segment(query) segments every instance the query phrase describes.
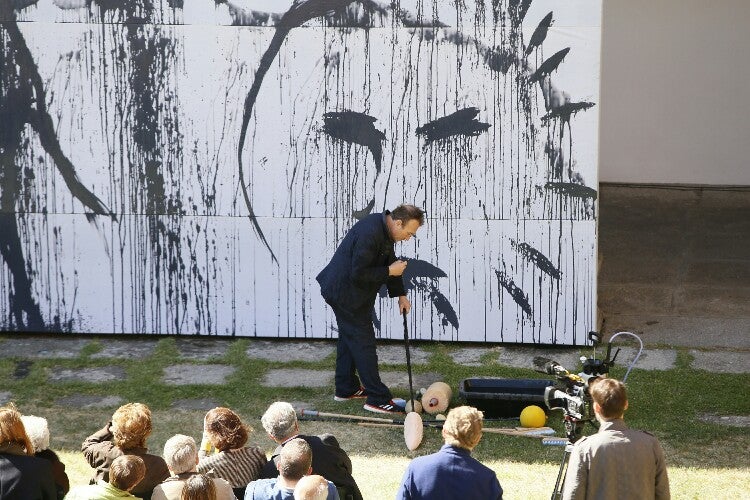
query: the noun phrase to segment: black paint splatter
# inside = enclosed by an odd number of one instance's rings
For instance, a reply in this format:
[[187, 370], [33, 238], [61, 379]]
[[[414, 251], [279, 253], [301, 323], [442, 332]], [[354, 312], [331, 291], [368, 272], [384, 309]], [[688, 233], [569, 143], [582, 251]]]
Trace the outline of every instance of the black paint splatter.
[[525, 55], [530, 55], [533, 50], [541, 45], [546, 38], [549, 28], [553, 21], [553, 12], [549, 12], [541, 21], [533, 33], [530, 39], [527, 47], [525, 51]]
[[222, 4], [226, 4], [231, 18], [233, 26], [268, 26], [275, 25], [281, 18], [281, 14], [254, 10], [250, 9], [246, 9], [237, 5], [233, 2], [226, 0], [215, 0], [216, 5]]
[[558, 67], [570, 50], [570, 46], [559, 51], [543, 62], [529, 78], [531, 82], [541, 82], [544, 77], [548, 76], [558, 68]]
[[258, 222], [245, 181], [245, 177], [242, 157], [247, 137], [247, 132], [255, 103], [265, 76], [279, 51], [284, 41], [292, 28], [300, 26], [308, 20], [326, 15], [350, 4], [354, 0], [297, 0], [282, 17], [278, 23], [271, 42], [261, 58], [253, 83], [245, 99], [243, 116], [237, 150], [239, 183], [248, 212], [248, 216], [257, 235], [269, 252], [273, 261], [278, 265], [278, 261]]
[[416, 278], [426, 278], [435, 279], [447, 277], [447, 274], [441, 269], [426, 261], [418, 259], [409, 258], [401, 256], [400, 259], [407, 262], [407, 266], [404, 271], [403, 278], [405, 282], [410, 281]]
[[555, 107], [548, 113], [541, 118], [542, 123], [546, 123], [553, 119], [559, 118], [564, 123], [568, 123], [573, 115], [581, 111], [584, 111], [593, 107], [596, 103], [588, 102], [576, 102], [572, 103], [566, 103], [561, 106]]
[[469, 107], [457, 111], [449, 115], [427, 123], [417, 128], [415, 134], [425, 136], [425, 146], [433, 142], [451, 137], [460, 135], [465, 136], [477, 136], [491, 127], [491, 124], [480, 122], [476, 118], [480, 110], [474, 107]]
[[23, 138], [26, 123], [37, 135], [41, 146], [53, 161], [71, 195], [95, 214], [114, 216], [99, 198], [82, 183], [73, 164], [62, 150], [54, 123], [47, 109], [47, 97], [43, 81], [35, 62], [17, 23], [14, 8], [15, 4], [9, 0], [0, 0], [0, 99], [0, 213], [0, 253], [12, 277], [13, 286], [9, 298], [10, 323], [16, 330], [41, 332], [50, 327], [61, 327], [60, 317], [55, 317], [46, 325], [39, 305], [32, 293], [32, 281], [36, 272], [35, 267], [28, 262], [23, 251], [31, 246], [22, 241], [19, 220], [23, 220], [24, 213], [39, 209], [29, 205], [33, 196], [29, 193], [35, 175], [32, 168], [21, 169], [15, 160], [19, 150], [28, 146], [28, 141]]
[[496, 270], [499, 287], [506, 290], [510, 294], [514, 301], [523, 311], [528, 317], [532, 317], [533, 313], [529, 301], [528, 295], [516, 285], [512, 279], [504, 272]]
[[558, 280], [560, 279], [561, 273], [544, 254], [532, 247], [526, 243], [522, 243], [518, 244], [514, 242], [510, 242], [517, 248], [519, 252], [524, 258], [538, 267], [541, 271]]
[[382, 161], [382, 143], [386, 137], [383, 132], [375, 128], [374, 123], [378, 119], [362, 113], [346, 110], [341, 112], [329, 112], [324, 114], [324, 126], [323, 131], [331, 137], [350, 143], [357, 144], [367, 147], [372, 154], [374, 159], [377, 173], [380, 173]]
[[352, 214], [355, 219], [360, 220], [362, 219], [371, 213], [374, 207], [375, 203], [375, 199], [374, 198], [368, 202], [367, 206], [361, 210], [355, 211]]
[[577, 183], [555, 182], [547, 182], [545, 185], [545, 189], [570, 197], [577, 198], [595, 200], [597, 199], [597, 191], [592, 188]]

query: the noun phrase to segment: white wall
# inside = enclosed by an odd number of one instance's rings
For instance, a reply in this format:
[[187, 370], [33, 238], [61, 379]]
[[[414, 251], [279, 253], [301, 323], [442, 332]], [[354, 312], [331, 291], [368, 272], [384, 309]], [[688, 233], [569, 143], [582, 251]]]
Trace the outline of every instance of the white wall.
[[713, 184], [718, 185], [750, 185], [750, 164], [748, 157], [750, 136], [750, 0], [605, 0], [603, 12], [602, 56], [600, 181], [607, 182]]

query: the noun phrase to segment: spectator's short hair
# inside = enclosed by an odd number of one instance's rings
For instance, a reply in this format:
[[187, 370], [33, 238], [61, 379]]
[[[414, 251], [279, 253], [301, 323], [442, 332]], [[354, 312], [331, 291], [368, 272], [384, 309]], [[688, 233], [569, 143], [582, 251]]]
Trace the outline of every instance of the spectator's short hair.
[[305, 476], [300, 479], [294, 489], [294, 500], [327, 500], [329, 488], [328, 481], [323, 476], [317, 475], [311, 475], [309, 476]]
[[198, 456], [197, 446], [194, 438], [186, 435], [177, 434], [166, 441], [163, 452], [163, 457], [171, 471], [175, 474], [180, 474], [191, 471], [196, 467]]
[[139, 403], [128, 403], [118, 408], [112, 416], [112, 424], [113, 440], [114, 444], [124, 451], [139, 447], [145, 448], [145, 444], [147, 437], [151, 434], [152, 428], [151, 412], [147, 405]]
[[290, 437], [295, 433], [297, 426], [297, 415], [292, 405], [286, 402], [276, 402], [271, 404], [262, 417], [261, 422], [266, 432], [275, 440], [282, 441]]
[[21, 417], [26, 433], [33, 446], [33, 452], [36, 453], [43, 451], [49, 448], [50, 440], [50, 435], [47, 421], [45, 418], [31, 415], [25, 415]]
[[109, 483], [115, 487], [125, 491], [129, 491], [141, 481], [146, 476], [146, 467], [142, 458], [134, 455], [121, 455], [113, 460], [109, 469]]
[[248, 439], [249, 433], [251, 429], [243, 423], [238, 415], [230, 409], [223, 407], [218, 407], [211, 410], [206, 414], [205, 421], [205, 429], [211, 442], [218, 450], [223, 451], [234, 449], [238, 449], [244, 446]]
[[599, 378], [591, 382], [589, 386], [589, 391], [594, 402], [598, 404], [600, 408], [600, 412], [603, 417], [609, 419], [622, 417], [627, 406], [627, 395], [625, 385], [621, 382], [612, 378]]
[[468, 406], [462, 406], [453, 409], [449, 412], [443, 426], [443, 434], [446, 444], [469, 450], [472, 450], [479, 442], [482, 436], [483, 420], [483, 413], [475, 408]]
[[181, 493], [180, 500], [217, 500], [217, 494], [214, 480], [203, 474], [196, 474], [187, 479], [184, 485]]
[[299, 438], [295, 438], [283, 445], [279, 458], [278, 467], [280, 475], [286, 479], [295, 481], [300, 479], [309, 472], [312, 462], [312, 451], [310, 445], [303, 439]]
[[424, 211], [416, 206], [408, 204], [403, 204], [396, 207], [390, 214], [393, 220], [401, 220], [404, 224], [411, 220], [416, 220], [421, 227], [424, 223]]
[[13, 402], [9, 404], [0, 408], [0, 445], [16, 444], [24, 449], [27, 455], [34, 455], [34, 448], [26, 432], [21, 416]]

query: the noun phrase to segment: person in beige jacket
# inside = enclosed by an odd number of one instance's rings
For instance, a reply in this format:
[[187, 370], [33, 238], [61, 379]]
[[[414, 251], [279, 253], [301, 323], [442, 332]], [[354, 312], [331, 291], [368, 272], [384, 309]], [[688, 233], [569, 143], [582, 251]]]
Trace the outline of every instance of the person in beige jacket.
[[600, 429], [596, 434], [582, 438], [574, 444], [563, 487], [563, 498], [576, 500], [593, 499], [670, 499], [670, 491], [664, 452], [657, 438], [649, 433], [628, 428], [623, 419], [624, 413], [628, 406], [627, 393], [623, 383], [610, 377], [593, 380], [589, 388], [595, 415], [600, 424]]
[[90, 484], [95, 484], [100, 480], [107, 482], [109, 478], [109, 469], [114, 459], [122, 455], [132, 455], [139, 456], [144, 462], [146, 469], [145, 477], [132, 489], [131, 493], [144, 500], [150, 500], [153, 488], [170, 476], [166, 463], [160, 456], [149, 454], [145, 443], [152, 430], [151, 410], [145, 404], [137, 403], [128, 403], [118, 408], [114, 413], [111, 420], [101, 429], [87, 438], [83, 443], [81, 449], [89, 465], [95, 469], [94, 477], [90, 480]]
[[[198, 474], [197, 469], [199, 458], [197, 446], [195, 440], [189, 436], [179, 434], [172, 437], [165, 443], [163, 455], [171, 474], [170, 478], [154, 488], [152, 500], [180, 500], [183, 489], [189, 478]], [[212, 478], [216, 493], [216, 500], [236, 500], [231, 486], [226, 480], [218, 478]]]

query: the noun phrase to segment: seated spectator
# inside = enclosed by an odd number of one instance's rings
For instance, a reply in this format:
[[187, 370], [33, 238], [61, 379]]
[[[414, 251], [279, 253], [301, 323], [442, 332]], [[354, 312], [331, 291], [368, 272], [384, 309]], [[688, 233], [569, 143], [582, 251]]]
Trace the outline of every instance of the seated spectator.
[[[294, 500], [294, 494], [295, 488], [302, 477], [311, 473], [312, 469], [313, 452], [309, 444], [301, 438], [295, 438], [286, 443], [279, 456], [278, 465], [279, 476], [277, 478], [263, 479], [251, 482], [246, 488], [244, 500]], [[334, 484], [329, 482], [328, 484], [326, 500], [338, 500], [339, 496]]]
[[135, 486], [146, 476], [146, 467], [142, 458], [134, 455], [121, 455], [113, 460], [110, 465], [108, 473], [109, 481], [99, 480], [93, 485], [75, 487], [66, 495], [65, 500], [109, 500], [132, 499], [138, 498], [130, 493]]
[[26, 415], [21, 417], [28, 436], [34, 449], [34, 456], [48, 460], [52, 466], [52, 471], [57, 491], [57, 498], [61, 500], [70, 489], [69, 479], [65, 471], [65, 466], [60, 460], [57, 454], [53, 451], [49, 449], [50, 436], [47, 419], [41, 417]]
[[101, 429], [86, 439], [82, 445], [82, 450], [86, 459], [91, 467], [95, 469], [95, 474], [89, 484], [95, 484], [100, 480], [108, 481], [109, 468], [113, 461], [118, 457], [126, 454], [141, 457], [145, 465], [146, 473], [142, 480], [132, 488], [132, 493], [145, 500], [150, 500], [154, 487], [170, 476], [166, 463], [161, 457], [149, 454], [146, 445], [146, 440], [152, 431], [151, 412], [146, 405], [139, 403], [128, 403], [117, 409], [108, 423]]
[[502, 499], [502, 489], [494, 472], [470, 456], [471, 452], [478, 444], [482, 435], [483, 413], [472, 407], [463, 406], [450, 410], [442, 429], [442, 434], [445, 443], [437, 453], [416, 458], [409, 464], [396, 497], [398, 499], [485, 500]]
[[204, 474], [196, 474], [187, 479], [180, 495], [179, 500], [217, 500], [216, 482]]
[[214, 477], [225, 479], [233, 488], [236, 496], [241, 497], [248, 483], [258, 478], [260, 473], [267, 461], [265, 453], [256, 446], [246, 446], [251, 429], [243, 423], [238, 415], [228, 408], [219, 407], [211, 410], [205, 415], [203, 438], [199, 452], [199, 460], [197, 471], [204, 474], [209, 473]]
[[322, 476], [318, 475], [308, 475], [300, 479], [294, 489], [294, 500], [327, 500], [329, 495], [330, 487], [331, 483]]
[[[152, 500], [180, 500], [187, 481], [192, 477], [200, 475], [197, 471], [197, 466], [199, 458], [197, 446], [193, 437], [177, 434], [165, 442], [163, 457], [166, 462], [171, 474], [170, 478], [154, 488]], [[229, 483], [225, 479], [213, 478], [215, 494], [214, 498], [218, 500], [234, 500], [235, 496]]]
[[47, 460], [35, 457], [33, 445], [27, 435], [19, 412], [12, 403], [0, 408], [0, 500], [30, 499], [57, 500], [57, 495], [53, 476], [51, 463]]
[[340, 498], [347, 500], [362, 500], [362, 495], [352, 475], [352, 463], [346, 452], [340, 447], [336, 438], [330, 434], [325, 434], [318, 436], [300, 434], [296, 412], [290, 404], [285, 402], [272, 403], [262, 417], [261, 422], [269, 437], [279, 445], [273, 453], [271, 458], [261, 474], [261, 478], [273, 478], [278, 476], [278, 460], [285, 443], [294, 438], [298, 437], [306, 441], [312, 449], [313, 455], [312, 469], [314, 473], [322, 476], [336, 485]]

